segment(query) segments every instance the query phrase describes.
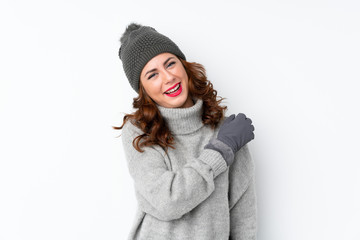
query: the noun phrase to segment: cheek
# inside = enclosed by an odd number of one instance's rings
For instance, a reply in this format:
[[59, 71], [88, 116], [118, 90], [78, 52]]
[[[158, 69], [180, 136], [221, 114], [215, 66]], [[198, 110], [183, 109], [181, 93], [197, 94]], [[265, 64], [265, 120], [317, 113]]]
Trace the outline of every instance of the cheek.
[[156, 81], [154, 81], [152, 85], [154, 93], [155, 92], [160, 92], [162, 88], [162, 83], [161, 79], [156, 79]]
[[146, 91], [150, 94], [156, 94], [160, 92], [161, 92], [161, 81], [153, 80], [155, 81], [151, 81], [147, 83], [146, 83], [144, 87]]
[[179, 69], [177, 73], [179, 77], [180, 75], [181, 77], [181, 78], [186, 80], [187, 83], [188, 81], [188, 77], [186, 72], [185, 69]]
[[189, 82], [189, 79], [186, 72], [183, 73], [183, 77], [185, 80], [186, 84], [190, 83]]

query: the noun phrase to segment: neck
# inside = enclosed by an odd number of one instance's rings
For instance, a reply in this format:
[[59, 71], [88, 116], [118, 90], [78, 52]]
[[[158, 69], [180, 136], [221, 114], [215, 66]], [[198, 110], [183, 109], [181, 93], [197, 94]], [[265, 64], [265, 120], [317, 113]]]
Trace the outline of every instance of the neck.
[[194, 101], [193, 100], [190, 96], [191, 95], [189, 95], [186, 101], [182, 107], [180, 108], [185, 108], [192, 107], [194, 105]]
[[190, 97], [190, 101], [193, 102], [192, 106], [185, 108], [166, 108], [159, 105], [158, 108], [162, 116], [165, 120], [172, 134], [177, 135], [189, 134], [197, 130], [203, 126], [202, 119], [203, 107], [203, 103], [202, 99], [195, 99], [194, 103]]

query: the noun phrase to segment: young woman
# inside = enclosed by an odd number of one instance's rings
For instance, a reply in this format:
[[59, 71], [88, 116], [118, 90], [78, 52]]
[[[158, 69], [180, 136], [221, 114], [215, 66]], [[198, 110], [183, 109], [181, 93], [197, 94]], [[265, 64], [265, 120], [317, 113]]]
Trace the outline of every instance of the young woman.
[[256, 239], [257, 222], [254, 165], [246, 144], [254, 138], [252, 121], [243, 114], [224, 116], [224, 111], [228, 108], [218, 105], [224, 99], [217, 100], [217, 92], [206, 76], [205, 70], [201, 64], [187, 62], [184, 54], [174, 42], [151, 27], [132, 23], [126, 29], [120, 40], [121, 44], [119, 56], [122, 61], [124, 70], [130, 84], [139, 95], [133, 100], [134, 113], [125, 115], [123, 125], [114, 129], [122, 129], [122, 140], [130, 174], [133, 177], [138, 208], [129, 239], [150, 240], [184, 240], [188, 239], [201, 240]]

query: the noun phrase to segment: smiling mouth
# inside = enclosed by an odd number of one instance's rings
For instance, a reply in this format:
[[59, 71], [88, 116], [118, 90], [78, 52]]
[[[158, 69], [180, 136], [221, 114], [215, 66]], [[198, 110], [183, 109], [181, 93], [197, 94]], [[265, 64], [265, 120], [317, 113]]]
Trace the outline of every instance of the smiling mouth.
[[164, 93], [166, 94], [170, 94], [176, 92], [180, 87], [180, 83], [178, 83], [178, 84], [174, 86], [174, 87], [169, 90]]

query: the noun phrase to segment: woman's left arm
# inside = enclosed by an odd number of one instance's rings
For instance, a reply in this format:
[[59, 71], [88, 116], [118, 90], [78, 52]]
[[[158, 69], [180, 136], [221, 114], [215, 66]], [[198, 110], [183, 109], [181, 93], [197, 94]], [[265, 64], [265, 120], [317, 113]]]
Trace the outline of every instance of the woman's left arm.
[[228, 194], [229, 198], [230, 220], [230, 240], [255, 240], [257, 237], [257, 204], [255, 186], [255, 167], [247, 145], [245, 145], [236, 153], [234, 163], [230, 166], [229, 173], [229, 192]]

